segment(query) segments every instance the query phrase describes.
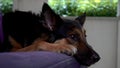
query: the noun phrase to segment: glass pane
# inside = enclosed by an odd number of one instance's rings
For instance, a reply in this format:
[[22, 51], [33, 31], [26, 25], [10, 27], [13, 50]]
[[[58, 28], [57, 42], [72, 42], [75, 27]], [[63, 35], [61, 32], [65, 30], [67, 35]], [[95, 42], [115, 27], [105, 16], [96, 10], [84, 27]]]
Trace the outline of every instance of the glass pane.
[[0, 12], [5, 13], [12, 11], [13, 0], [0, 0]]
[[48, 0], [49, 5], [51, 6], [54, 11], [55, 9], [55, 12], [62, 16], [78, 16], [85, 12], [86, 12], [87, 16], [106, 16], [111, 17], [116, 16], [117, 10], [117, 4], [118, 0]]

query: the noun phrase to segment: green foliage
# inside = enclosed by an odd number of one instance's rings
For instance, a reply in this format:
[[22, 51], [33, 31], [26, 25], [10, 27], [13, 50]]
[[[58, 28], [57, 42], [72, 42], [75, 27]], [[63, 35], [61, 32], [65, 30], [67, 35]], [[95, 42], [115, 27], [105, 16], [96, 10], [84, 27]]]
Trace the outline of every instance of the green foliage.
[[12, 9], [13, 1], [11, 0], [0, 0], [0, 12], [4, 13], [2, 14], [12, 11]]
[[110, 0], [103, 1], [99, 0], [49, 0], [48, 2], [50, 6], [51, 6], [54, 11], [55, 9], [55, 12], [62, 16], [78, 16], [85, 12], [86, 12], [87, 16], [99, 16], [100, 17], [101, 16], [112, 17], [116, 16], [117, 10], [117, 0], [113, 0], [113, 2], [110, 2]]

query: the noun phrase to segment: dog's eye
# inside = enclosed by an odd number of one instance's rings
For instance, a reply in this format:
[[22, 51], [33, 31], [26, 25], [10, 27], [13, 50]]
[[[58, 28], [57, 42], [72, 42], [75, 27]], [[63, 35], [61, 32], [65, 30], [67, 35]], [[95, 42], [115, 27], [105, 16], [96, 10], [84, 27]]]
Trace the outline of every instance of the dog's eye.
[[79, 40], [79, 37], [75, 34], [73, 34], [69, 36], [72, 40], [77, 41]]

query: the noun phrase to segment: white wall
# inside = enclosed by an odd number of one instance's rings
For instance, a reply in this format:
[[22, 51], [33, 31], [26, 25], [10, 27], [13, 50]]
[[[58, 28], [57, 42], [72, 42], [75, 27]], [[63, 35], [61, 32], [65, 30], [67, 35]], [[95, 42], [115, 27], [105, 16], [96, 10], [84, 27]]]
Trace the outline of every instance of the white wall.
[[117, 47], [117, 23], [116, 19], [110, 18], [96, 18], [92, 17], [94, 18], [87, 18], [87, 19], [85, 27], [87, 31], [86, 31], [88, 36], [87, 39], [88, 39], [88, 43], [92, 45], [90, 46], [94, 46], [92, 47], [100, 54], [101, 58], [101, 60], [99, 62], [89, 68], [118, 68], [116, 67], [117, 61], [116, 63], [117, 57], [117, 49], [116, 51]]
[[[119, 55], [120, 49], [120, 41], [119, 43], [120, 39], [120, 19], [118, 24], [118, 18], [114, 18], [108, 17], [109, 18], [105, 17], [107, 18], [101, 17], [87, 17], [86, 23], [85, 26], [87, 33], [87, 38], [89, 45], [90, 43], [92, 47], [100, 54], [101, 58], [101, 60], [97, 63], [96, 64], [91, 66], [90, 68], [120, 68], [120, 53]], [[39, 12], [41, 9], [43, 2], [47, 2], [47, 0], [14, 0], [14, 7], [13, 5], [14, 10], [17, 9], [24, 11], [28, 11], [31, 10], [34, 12], [39, 13]], [[68, 19], [74, 19], [72, 18], [74, 17], [70, 18]]]

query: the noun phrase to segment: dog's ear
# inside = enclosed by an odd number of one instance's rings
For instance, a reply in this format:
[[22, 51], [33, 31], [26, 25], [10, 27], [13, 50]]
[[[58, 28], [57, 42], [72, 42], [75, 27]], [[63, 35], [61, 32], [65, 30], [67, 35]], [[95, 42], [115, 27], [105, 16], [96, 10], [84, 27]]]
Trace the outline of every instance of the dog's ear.
[[86, 19], [86, 13], [84, 13], [84, 14], [80, 16], [75, 19], [77, 21], [82, 25], [80, 26], [83, 26]]
[[43, 5], [41, 14], [42, 18], [44, 21], [44, 26], [51, 30], [52, 31], [56, 29], [57, 25], [59, 25], [62, 20], [59, 15], [58, 15], [50, 8], [48, 4], [44, 3], [44, 5]]

